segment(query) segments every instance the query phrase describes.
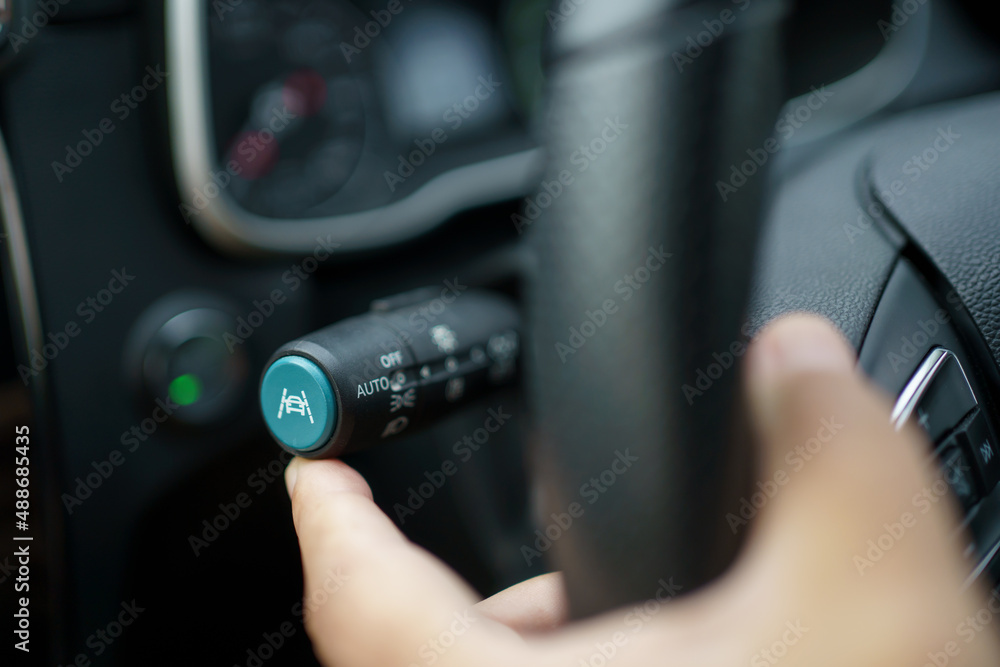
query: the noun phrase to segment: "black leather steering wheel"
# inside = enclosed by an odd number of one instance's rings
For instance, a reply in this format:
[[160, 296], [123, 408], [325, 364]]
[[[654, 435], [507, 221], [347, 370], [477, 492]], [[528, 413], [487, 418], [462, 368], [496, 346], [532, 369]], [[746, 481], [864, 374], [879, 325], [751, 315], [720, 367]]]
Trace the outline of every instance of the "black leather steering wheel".
[[[547, 173], [537, 200], [544, 213], [532, 225], [534, 259], [529, 285], [530, 389], [536, 413], [532, 466], [540, 497], [543, 547], [566, 577], [572, 616], [580, 617], [650, 597], [666, 581], [687, 593], [715, 577], [730, 563], [740, 545], [724, 519], [752, 479], [754, 460], [738, 404], [740, 336], [759, 225], [766, 165], [737, 188], [720, 188], [734, 166], [748, 160], [748, 149], [766, 144], [781, 102], [782, 67], [778, 26], [785, 10], [783, 2], [680, 2], [587, 0], [557, 23], [550, 51]], [[717, 360], [710, 387], [692, 392], [697, 370]]]

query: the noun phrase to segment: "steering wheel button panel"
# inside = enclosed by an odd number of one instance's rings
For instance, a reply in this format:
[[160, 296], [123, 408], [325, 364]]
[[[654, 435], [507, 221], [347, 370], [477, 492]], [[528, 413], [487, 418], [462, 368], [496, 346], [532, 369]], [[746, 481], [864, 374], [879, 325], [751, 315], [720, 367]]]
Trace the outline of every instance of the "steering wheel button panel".
[[337, 418], [336, 399], [331, 383], [319, 366], [303, 356], [290, 355], [279, 358], [267, 370], [262, 381], [260, 393], [261, 408], [268, 428], [277, 440], [292, 450], [306, 452], [324, 445], [332, 434]]
[[969, 511], [979, 499], [975, 472], [968, 456], [957, 444], [954, 439], [949, 439], [940, 454], [941, 468], [947, 482], [965, 510]]
[[939, 347], [931, 350], [901, 394], [893, 411], [892, 418], [897, 430], [911, 417], [927, 432], [931, 440], [936, 442], [949, 431], [953, 429], [978, 405], [964, 371], [956, 356], [950, 351]]
[[985, 421], [984, 415], [980, 412], [975, 415], [968, 427], [958, 433], [958, 438], [974, 459], [981, 480], [988, 494], [1000, 481], [1000, 449], [997, 442], [991, 435]]

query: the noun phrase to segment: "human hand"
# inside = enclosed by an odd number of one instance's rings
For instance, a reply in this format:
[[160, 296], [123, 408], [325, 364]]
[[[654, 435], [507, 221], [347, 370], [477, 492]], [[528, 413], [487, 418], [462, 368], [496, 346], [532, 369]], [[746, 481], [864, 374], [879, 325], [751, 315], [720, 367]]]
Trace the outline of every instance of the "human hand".
[[[792, 316], [767, 327], [747, 354], [747, 399], [762, 451], [759, 480], [770, 480], [781, 470], [788, 478], [755, 518], [740, 558], [722, 578], [701, 590], [656, 606], [655, 613], [636, 616], [632, 606], [568, 624], [560, 575], [537, 577], [484, 600], [432, 555], [409, 542], [372, 501], [370, 490], [361, 476], [341, 461], [292, 461], [286, 475], [304, 566], [308, 632], [321, 663], [340, 667], [491, 666], [605, 665], [612, 657], [620, 667], [672, 664], [690, 666], [771, 665], [777, 662], [800, 666], [971, 665], [1000, 664], [1000, 643], [993, 618], [1000, 609], [1000, 600], [964, 583], [968, 573], [959, 551], [957, 512], [928, 456], [930, 447], [911, 425], [896, 433], [889, 424], [889, 402], [856, 371], [854, 353], [828, 323], [812, 316]], [[891, 529], [894, 543], [878, 560], [868, 559], [869, 544]], [[811, 438], [827, 441], [808, 461], [794, 452]], [[314, 596], [336, 580], [334, 592]]]

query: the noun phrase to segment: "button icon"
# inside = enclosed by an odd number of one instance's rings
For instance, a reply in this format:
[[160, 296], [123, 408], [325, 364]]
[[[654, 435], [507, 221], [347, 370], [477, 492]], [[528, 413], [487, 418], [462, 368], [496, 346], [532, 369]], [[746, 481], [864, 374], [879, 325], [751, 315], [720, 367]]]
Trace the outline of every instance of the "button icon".
[[948, 446], [941, 454], [942, 468], [946, 480], [966, 510], [970, 509], [979, 499], [973, 476], [973, 470], [964, 453], [958, 447]]
[[397, 371], [393, 376], [390, 382], [390, 389], [395, 392], [399, 392], [406, 383], [406, 373], [402, 371]]
[[458, 342], [456, 334], [448, 325], [440, 324], [431, 328], [429, 333], [433, 342], [440, 352], [446, 354], [452, 354], [458, 347]]
[[959, 431], [957, 437], [964, 447], [971, 455], [974, 467], [986, 493], [990, 493], [1000, 480], [1000, 456], [998, 456], [997, 445], [990, 433], [984, 415], [980, 412], [974, 416], [972, 420], [965, 429]]
[[279, 358], [267, 368], [260, 386], [260, 404], [269, 430], [278, 442], [290, 450], [304, 452], [322, 447], [330, 438], [333, 433], [337, 418], [336, 399], [331, 383], [320, 367], [309, 359], [295, 354]]
[[401, 416], [391, 421], [387, 424], [380, 437], [385, 438], [402, 432], [407, 426], [409, 422], [409, 418]]
[[294, 395], [287, 395], [287, 388], [284, 388], [277, 418], [281, 419], [283, 414], [288, 414], [297, 413], [303, 416], [308, 416], [310, 423], [315, 423], [306, 397], [305, 391], [301, 391], [301, 397]]
[[918, 420], [918, 424], [926, 431], [930, 432], [929, 420], [929, 416], [922, 407], [918, 407], [917, 412], [919, 417]]
[[448, 402], [455, 402], [462, 398], [465, 392], [465, 377], [455, 377], [447, 381], [445, 388], [445, 397]]

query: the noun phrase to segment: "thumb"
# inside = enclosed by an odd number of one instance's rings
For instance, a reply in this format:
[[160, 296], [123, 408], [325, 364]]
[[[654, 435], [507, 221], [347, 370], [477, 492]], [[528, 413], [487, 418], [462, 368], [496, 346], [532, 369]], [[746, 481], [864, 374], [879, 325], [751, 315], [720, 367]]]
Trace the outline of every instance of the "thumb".
[[286, 470], [286, 482], [291, 498], [294, 524], [299, 538], [305, 583], [304, 604], [306, 626], [321, 662], [352, 667], [422, 664], [429, 660], [439, 661], [447, 650], [448, 660], [460, 664], [469, 652], [483, 651], [483, 644], [491, 645], [487, 652], [502, 659], [492, 644], [506, 630], [471, 611], [478, 598], [472, 590], [441, 562], [407, 540], [372, 500], [371, 491], [361, 475], [339, 460], [309, 461], [295, 458]]
[[864, 653], [873, 646], [904, 647], [916, 661], [954, 639], [954, 627], [982, 604], [982, 592], [964, 587], [970, 568], [959, 552], [967, 540], [957, 529], [958, 516], [949, 488], [931, 458], [931, 446], [912, 424], [897, 432], [890, 423], [890, 402], [856, 370], [854, 352], [831, 324], [816, 316], [796, 315], [779, 320], [762, 332], [748, 354], [748, 400], [761, 447], [756, 505], [765, 500], [748, 546], [746, 567], [755, 573], [742, 578], [783, 601], [774, 607], [799, 614], [811, 637], [798, 650], [822, 647], [825, 654], [803, 664], [889, 664], [878, 660], [902, 657]]

